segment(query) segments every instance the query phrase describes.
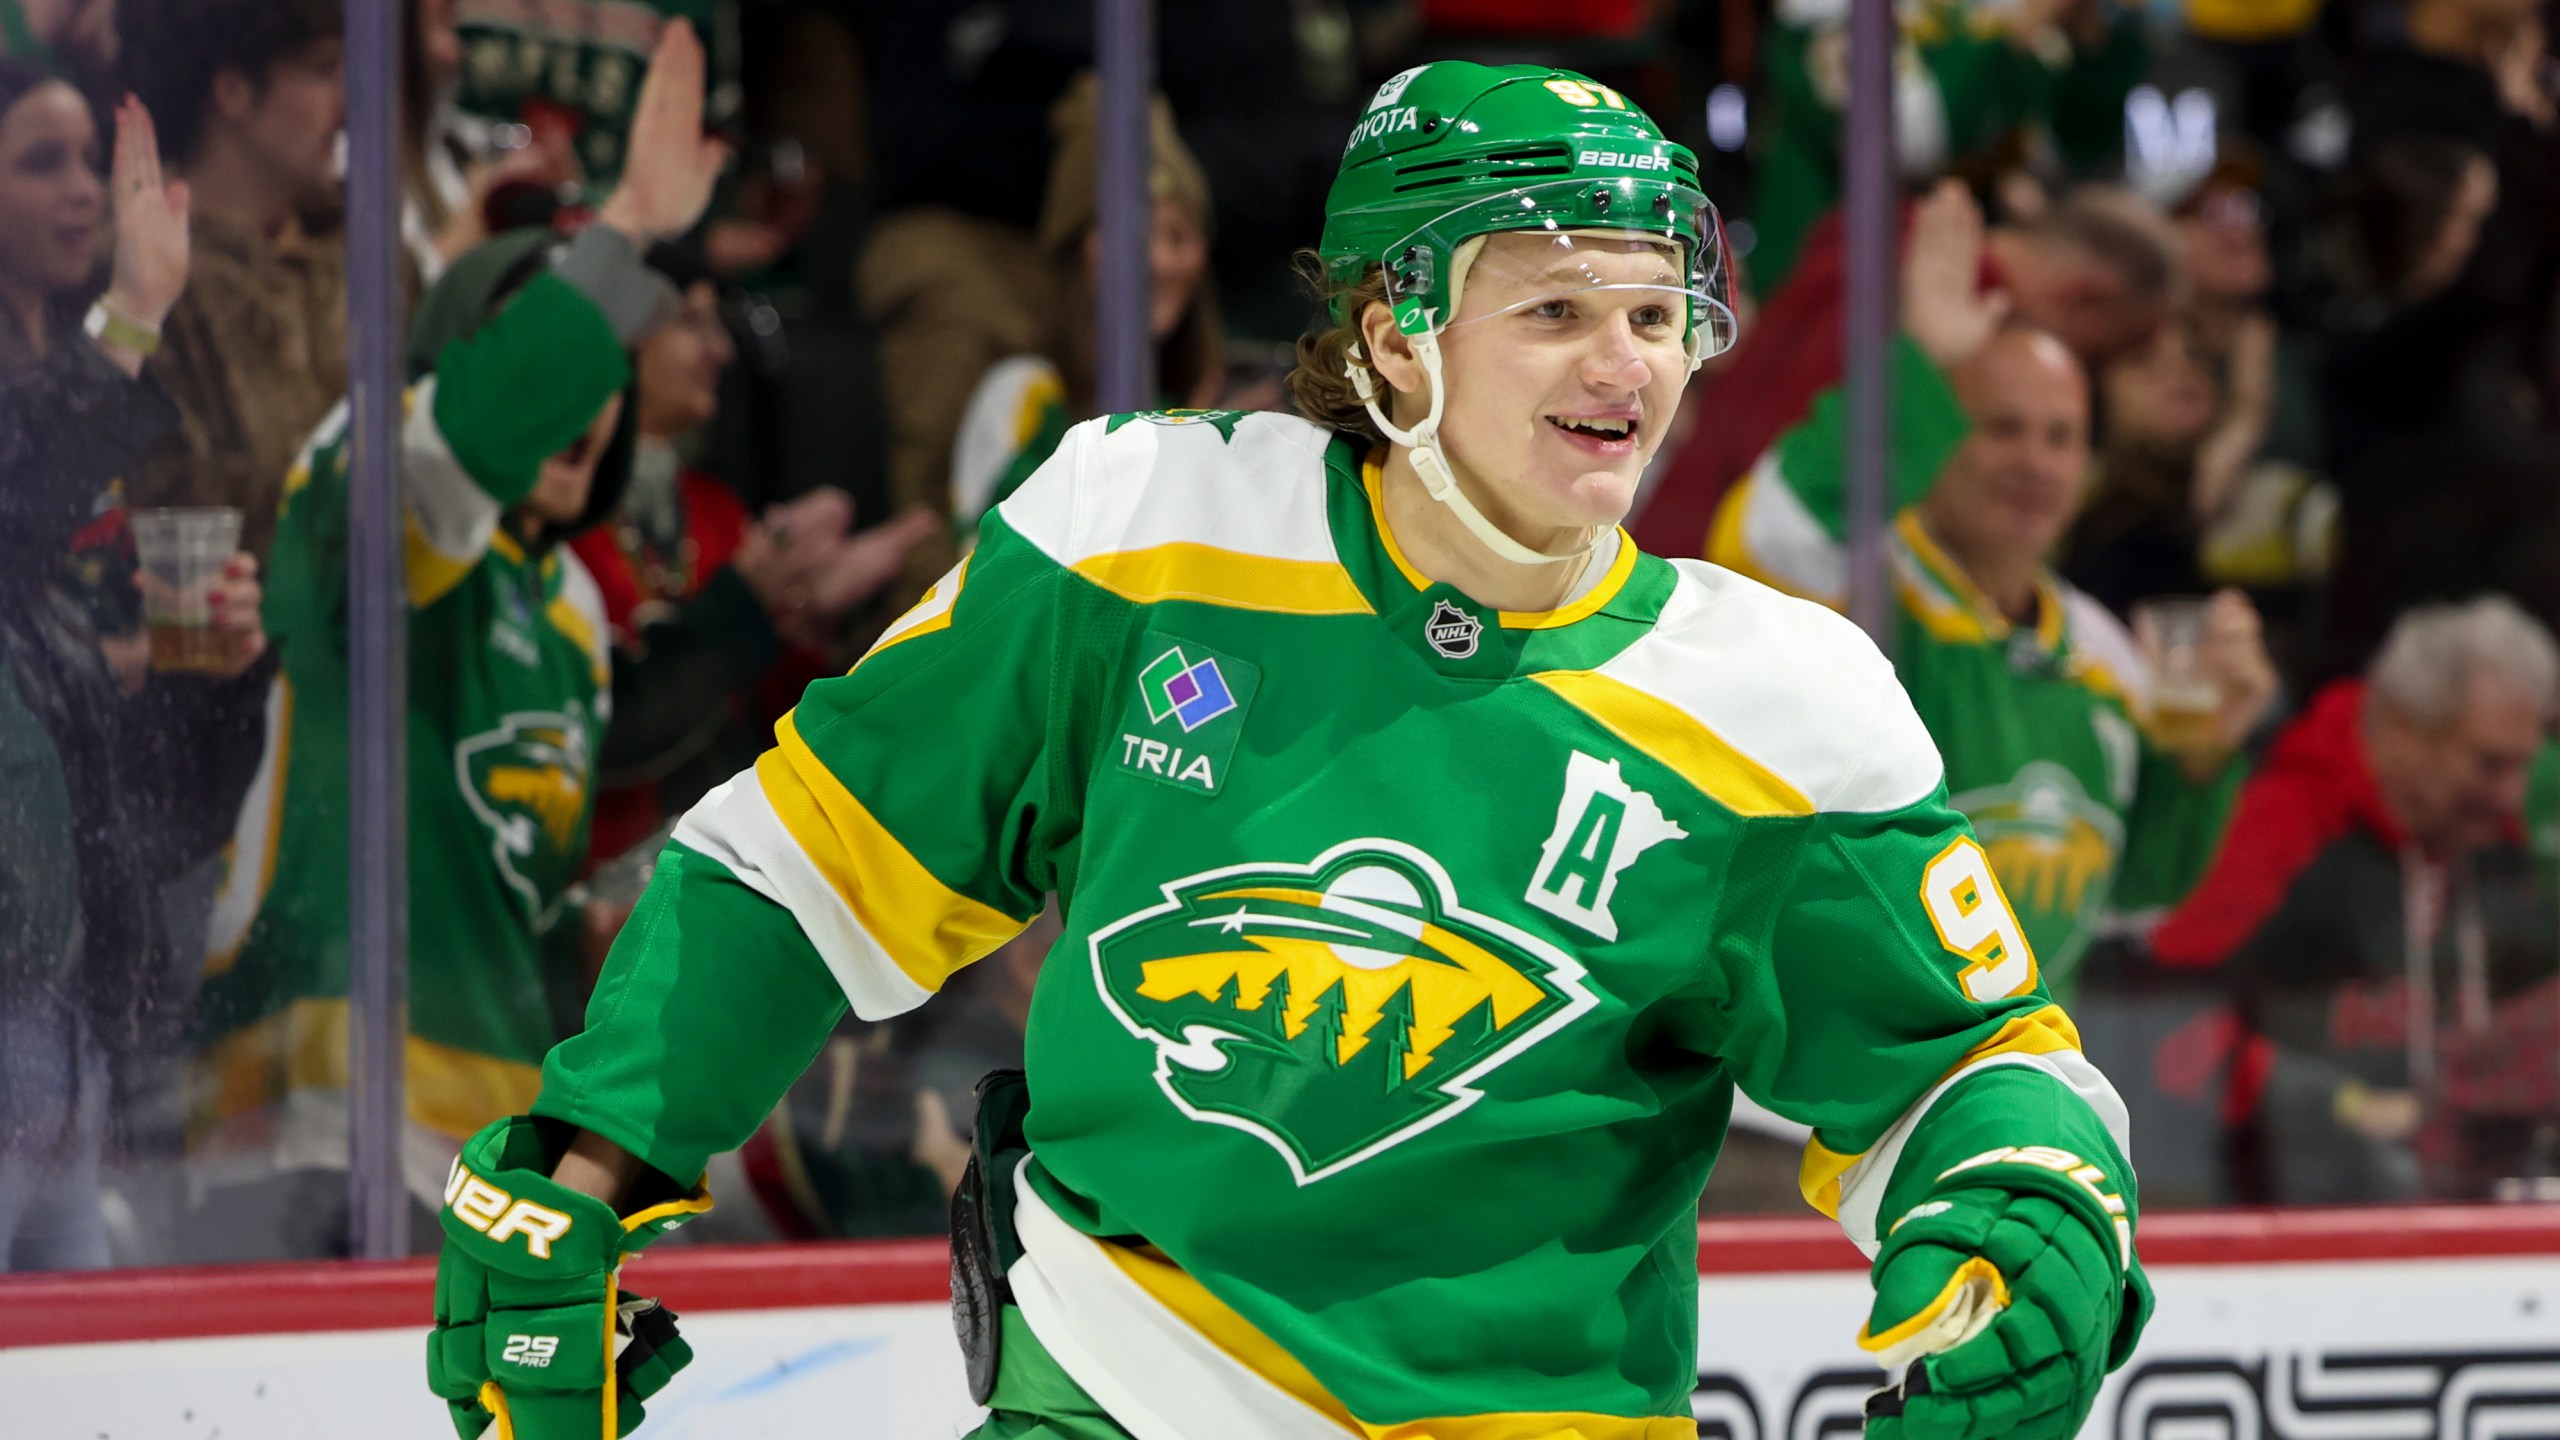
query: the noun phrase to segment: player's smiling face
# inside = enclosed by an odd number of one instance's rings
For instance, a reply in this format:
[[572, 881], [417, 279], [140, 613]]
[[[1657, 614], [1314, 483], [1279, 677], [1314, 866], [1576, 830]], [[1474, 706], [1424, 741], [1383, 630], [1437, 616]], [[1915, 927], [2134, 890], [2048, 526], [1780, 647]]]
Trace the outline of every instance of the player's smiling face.
[[1615, 524], [1629, 511], [1644, 466], [1658, 447], [1688, 378], [1683, 280], [1675, 248], [1645, 239], [1515, 232], [1491, 235], [1466, 273], [1456, 317], [1440, 338], [1448, 398], [1440, 433], [1443, 448], [1487, 516], [1524, 539], [1548, 529]]

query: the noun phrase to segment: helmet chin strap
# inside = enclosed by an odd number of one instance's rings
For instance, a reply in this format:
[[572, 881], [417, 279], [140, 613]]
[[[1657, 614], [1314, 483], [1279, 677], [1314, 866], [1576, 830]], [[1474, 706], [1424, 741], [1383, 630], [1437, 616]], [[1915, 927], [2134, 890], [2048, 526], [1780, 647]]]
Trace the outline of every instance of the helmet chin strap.
[[1372, 420], [1390, 441], [1410, 448], [1414, 469], [1431, 498], [1448, 508], [1468, 532], [1501, 559], [1524, 565], [1547, 565], [1575, 559], [1593, 551], [1607, 527], [1590, 527], [1580, 544], [1558, 553], [1540, 552], [1518, 541], [1486, 518], [1461, 489], [1437, 442], [1437, 432], [1443, 416], [1445, 389], [1436, 335], [1425, 333], [1411, 337], [1411, 344], [1428, 380], [1430, 397], [1427, 413], [1410, 431], [1398, 427], [1388, 420], [1356, 344], [1349, 351], [1345, 369]]

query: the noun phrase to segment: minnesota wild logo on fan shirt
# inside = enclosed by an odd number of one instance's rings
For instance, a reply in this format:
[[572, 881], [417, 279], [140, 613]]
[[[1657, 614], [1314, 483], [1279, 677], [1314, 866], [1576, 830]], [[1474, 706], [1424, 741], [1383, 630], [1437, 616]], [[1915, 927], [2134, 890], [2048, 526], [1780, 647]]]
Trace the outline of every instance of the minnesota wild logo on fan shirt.
[[1198, 874], [1162, 886], [1166, 902], [1098, 930], [1090, 944], [1098, 987], [1119, 1022], [1158, 1049], [1157, 1081], [1170, 1101], [1191, 1119], [1243, 1130], [1272, 1146], [1302, 1185], [1359, 1163], [1461, 1113], [1480, 1097], [1473, 1084], [1596, 1004], [1579, 963], [1545, 942], [1465, 907], [1446, 871], [1428, 855], [1393, 840], [1361, 839], [1335, 846], [1308, 864], [1247, 864]]
[[578, 864], [591, 761], [586, 723], [572, 713], [509, 713], [493, 728], [458, 743], [454, 757], [463, 800], [491, 836], [490, 856], [498, 872], [539, 929], [555, 918], [558, 899]]
[[2008, 784], [1977, 788], [1952, 796], [1950, 804], [1969, 818], [1994, 871], [2048, 968], [2066, 973], [2085, 947], [2106, 904], [2124, 845], [2124, 825], [2118, 814], [2091, 797], [2076, 775], [2064, 766], [2038, 760], [2025, 765]]

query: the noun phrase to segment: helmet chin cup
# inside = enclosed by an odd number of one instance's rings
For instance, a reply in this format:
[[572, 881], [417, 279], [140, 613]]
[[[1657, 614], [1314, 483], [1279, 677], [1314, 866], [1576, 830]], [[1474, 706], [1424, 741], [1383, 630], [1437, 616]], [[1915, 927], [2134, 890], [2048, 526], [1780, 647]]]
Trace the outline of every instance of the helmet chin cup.
[[1412, 451], [1412, 464], [1429, 497], [1448, 508], [1477, 541], [1503, 560], [1522, 565], [1548, 565], [1581, 557], [1596, 548], [1604, 527], [1590, 527], [1580, 543], [1556, 554], [1536, 550], [1518, 541], [1486, 518], [1465, 494], [1437, 444], [1437, 432], [1444, 413], [1445, 386], [1436, 334], [1427, 332], [1410, 337], [1412, 347], [1425, 372], [1430, 394], [1428, 413], [1409, 431], [1388, 420], [1356, 344], [1348, 350], [1345, 369], [1374, 424], [1387, 439]]

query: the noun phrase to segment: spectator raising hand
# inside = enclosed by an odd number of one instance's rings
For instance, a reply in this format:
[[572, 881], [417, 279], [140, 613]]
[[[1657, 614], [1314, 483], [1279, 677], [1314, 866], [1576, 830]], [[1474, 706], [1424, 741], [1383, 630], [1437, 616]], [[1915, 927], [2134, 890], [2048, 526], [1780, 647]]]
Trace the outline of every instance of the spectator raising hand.
[[626, 168], [612, 195], [597, 215], [596, 220], [644, 244], [688, 232], [705, 209], [730, 152], [726, 141], [704, 136], [702, 122], [706, 82], [706, 55], [689, 22], [677, 17], [663, 28], [641, 87], [632, 122]]
[[[162, 324], [185, 288], [190, 268], [190, 194], [186, 182], [164, 177], [156, 127], [148, 109], [129, 94], [118, 107], [110, 186], [116, 233], [111, 285], [100, 302], [110, 315], [140, 328], [155, 342]], [[138, 375], [145, 355], [112, 326], [99, 335], [100, 348], [130, 376]]]
[[1943, 370], [1953, 370], [1972, 357], [1999, 328], [2011, 310], [2011, 298], [2005, 290], [1984, 288], [1980, 282], [1986, 238], [1983, 214], [1961, 182], [1946, 179], [1914, 206], [1909, 239], [1904, 253], [1901, 282], [1901, 316], [1903, 331]]

